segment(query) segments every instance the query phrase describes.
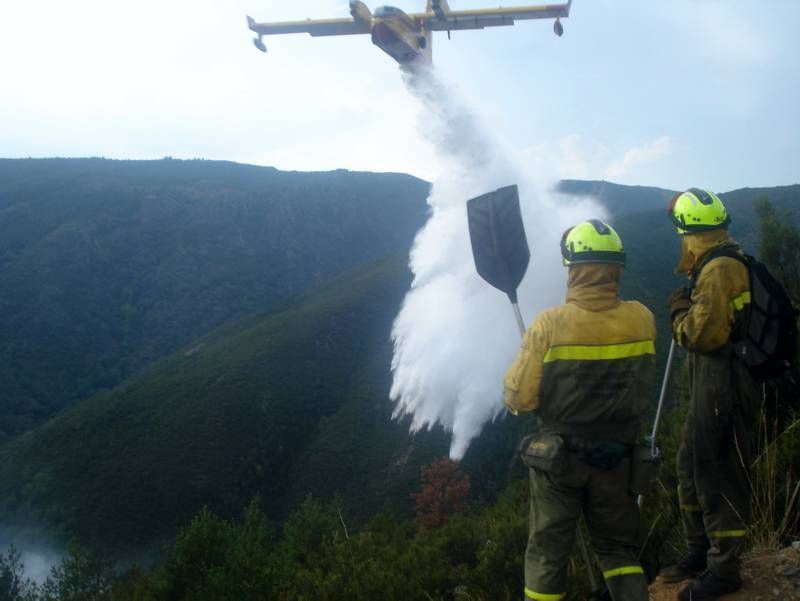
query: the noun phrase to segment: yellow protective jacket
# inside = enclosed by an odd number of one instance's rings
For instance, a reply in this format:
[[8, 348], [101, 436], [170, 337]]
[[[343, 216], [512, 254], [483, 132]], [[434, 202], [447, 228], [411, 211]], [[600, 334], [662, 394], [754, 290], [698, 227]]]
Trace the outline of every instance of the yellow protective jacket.
[[705, 261], [710, 252], [726, 245], [738, 251], [738, 246], [725, 229], [683, 235], [681, 260], [676, 272], [688, 274], [694, 283], [690, 310], [674, 320], [673, 328], [676, 341], [687, 350], [708, 354], [714, 352], [728, 343], [734, 323], [743, 309], [750, 303], [749, 275], [747, 267], [741, 262], [731, 257], [718, 257]]
[[653, 314], [639, 302], [619, 300], [618, 283], [622, 268], [607, 264], [586, 264], [570, 267], [566, 304], [543, 311], [524, 335], [521, 349], [504, 380], [506, 405], [513, 412], [536, 411], [542, 420], [542, 429], [594, 439], [613, 440], [629, 443], [635, 442], [641, 418], [650, 406], [655, 389], [654, 345], [656, 330]]

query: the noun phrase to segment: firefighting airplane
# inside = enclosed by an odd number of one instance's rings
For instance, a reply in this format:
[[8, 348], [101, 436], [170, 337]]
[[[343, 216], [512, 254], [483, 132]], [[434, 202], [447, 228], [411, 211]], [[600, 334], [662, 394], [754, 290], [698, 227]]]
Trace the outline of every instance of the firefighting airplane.
[[247, 20], [249, 28], [259, 35], [252, 41], [261, 52], [268, 52], [261, 36], [268, 35], [298, 33], [308, 33], [312, 36], [371, 34], [372, 42], [402, 65], [430, 63], [432, 56], [432, 31], [447, 31], [449, 39], [451, 31], [513, 25], [516, 20], [554, 18], [554, 33], [559, 36], [564, 33], [560, 18], [569, 16], [572, 0], [565, 3], [510, 8], [483, 9], [452, 11], [447, 0], [428, 0], [426, 12], [408, 14], [397, 8], [388, 6], [377, 8], [373, 14], [365, 4], [358, 0], [350, 0], [350, 11], [352, 18], [295, 21], [275, 23], [258, 23], [248, 15]]

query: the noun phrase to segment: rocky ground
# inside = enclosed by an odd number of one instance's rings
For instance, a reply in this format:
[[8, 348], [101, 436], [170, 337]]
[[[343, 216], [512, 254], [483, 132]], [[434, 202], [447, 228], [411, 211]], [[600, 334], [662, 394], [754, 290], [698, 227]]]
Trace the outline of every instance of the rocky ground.
[[[743, 571], [744, 587], [737, 593], [720, 597], [718, 601], [800, 601], [800, 543], [777, 552], [757, 552], [750, 555], [743, 561]], [[650, 601], [675, 601], [678, 592], [684, 587], [686, 583], [666, 584], [657, 580], [650, 588]]]

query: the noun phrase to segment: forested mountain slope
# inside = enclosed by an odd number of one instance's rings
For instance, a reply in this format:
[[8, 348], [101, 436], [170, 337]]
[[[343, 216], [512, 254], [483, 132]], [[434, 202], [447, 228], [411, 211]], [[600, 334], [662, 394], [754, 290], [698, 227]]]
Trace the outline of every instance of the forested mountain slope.
[[235, 515], [256, 495], [260, 495], [270, 517], [276, 521], [309, 493], [327, 498], [340, 492], [352, 515], [369, 516], [380, 510], [405, 513], [421, 464], [447, 452], [447, 440], [440, 432], [409, 438], [407, 425], [391, 421], [388, 399], [391, 346], [388, 333], [410, 281], [403, 255], [345, 276], [286, 310], [245, 319], [226, 327], [163, 361], [112, 392], [98, 394], [6, 445], [0, 452], [0, 523], [44, 524], [64, 536], [74, 536], [95, 546], [113, 549], [142, 549], [170, 536], [205, 505], [224, 515]]
[[57, 159], [49, 160], [0, 160], [0, 442], [99, 390], [115, 386], [144, 367], [226, 322], [292, 297], [349, 269], [397, 252], [407, 252], [415, 234], [426, 218], [427, 183], [405, 175], [338, 172], [316, 173], [281, 172], [271, 168], [207, 161], [113, 161], [97, 159]]

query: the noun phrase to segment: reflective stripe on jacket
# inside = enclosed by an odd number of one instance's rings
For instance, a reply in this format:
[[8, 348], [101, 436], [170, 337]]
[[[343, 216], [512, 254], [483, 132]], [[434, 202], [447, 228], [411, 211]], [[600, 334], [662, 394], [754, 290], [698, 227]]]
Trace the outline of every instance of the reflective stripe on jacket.
[[655, 389], [654, 346], [656, 331], [653, 315], [646, 307], [636, 301], [621, 301], [618, 297], [619, 267], [605, 264], [587, 264], [570, 267], [567, 304], [543, 311], [524, 335], [521, 349], [505, 378], [505, 403], [513, 412], [537, 410], [545, 428], [584, 436], [633, 442], [638, 432], [639, 420], [650, 404]]

